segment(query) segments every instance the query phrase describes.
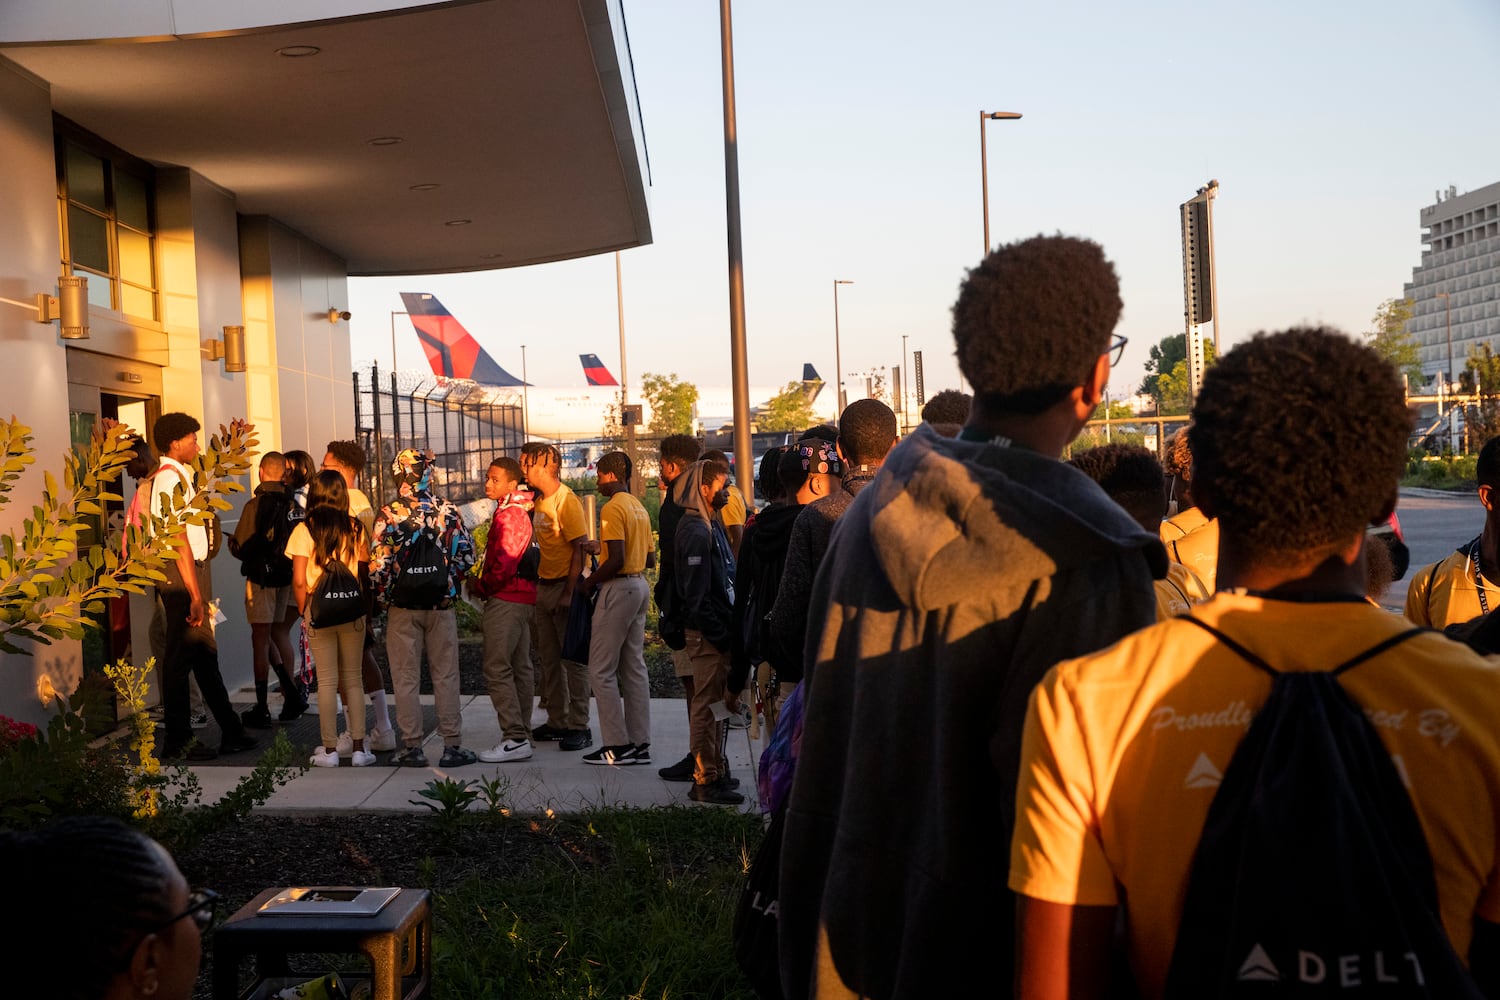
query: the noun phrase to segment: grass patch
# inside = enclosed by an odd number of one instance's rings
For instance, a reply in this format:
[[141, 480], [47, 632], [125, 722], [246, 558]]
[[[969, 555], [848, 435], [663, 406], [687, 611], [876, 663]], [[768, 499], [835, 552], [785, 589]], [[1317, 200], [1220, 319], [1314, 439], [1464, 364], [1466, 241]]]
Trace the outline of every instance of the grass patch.
[[645, 810], [605, 810], [548, 821], [557, 850], [539, 852], [525, 868], [503, 881], [475, 876], [437, 890], [434, 953], [437, 995], [453, 996], [674, 998], [691, 996], [754, 997], [733, 960], [730, 938], [734, 908], [747, 864], [761, 835], [760, 819], [728, 810], [677, 807]]
[[1401, 486], [1420, 487], [1443, 490], [1470, 491], [1475, 490], [1477, 482], [1475, 468], [1478, 455], [1438, 456], [1429, 456], [1414, 454], [1408, 460], [1406, 470], [1401, 480]]

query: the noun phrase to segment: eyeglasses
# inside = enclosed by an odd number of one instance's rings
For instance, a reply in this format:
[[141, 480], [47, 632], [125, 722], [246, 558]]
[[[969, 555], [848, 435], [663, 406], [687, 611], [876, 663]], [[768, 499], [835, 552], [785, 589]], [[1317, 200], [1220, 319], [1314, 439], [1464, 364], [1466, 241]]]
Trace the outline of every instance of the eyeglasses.
[[1104, 353], [1108, 354], [1111, 367], [1116, 367], [1121, 363], [1124, 349], [1128, 342], [1128, 338], [1122, 335], [1115, 334], [1109, 347]]
[[145, 930], [147, 934], [158, 932], [187, 917], [191, 917], [200, 933], [211, 925], [220, 895], [211, 889], [196, 889], [189, 895], [187, 908], [176, 915]]

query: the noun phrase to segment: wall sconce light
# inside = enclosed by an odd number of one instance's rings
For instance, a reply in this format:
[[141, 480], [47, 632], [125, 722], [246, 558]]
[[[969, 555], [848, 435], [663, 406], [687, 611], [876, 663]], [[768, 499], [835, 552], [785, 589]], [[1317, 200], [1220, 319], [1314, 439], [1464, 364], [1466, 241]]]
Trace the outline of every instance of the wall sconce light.
[[348, 311], [342, 311], [334, 307], [330, 307], [327, 313], [327, 319], [330, 324], [337, 324], [340, 320], [347, 321], [352, 318], [352, 314]]
[[246, 371], [244, 326], [223, 326], [223, 340], [208, 340], [203, 343], [203, 347], [207, 354], [209, 360], [223, 360], [225, 373], [240, 373]]
[[44, 292], [36, 294], [31, 302], [21, 301], [0, 297], [0, 302], [35, 311], [36, 322], [45, 324], [60, 320], [60, 337], [71, 340], [89, 338], [89, 315], [87, 291], [87, 277], [80, 275], [61, 275], [58, 280], [58, 295], [54, 296]]

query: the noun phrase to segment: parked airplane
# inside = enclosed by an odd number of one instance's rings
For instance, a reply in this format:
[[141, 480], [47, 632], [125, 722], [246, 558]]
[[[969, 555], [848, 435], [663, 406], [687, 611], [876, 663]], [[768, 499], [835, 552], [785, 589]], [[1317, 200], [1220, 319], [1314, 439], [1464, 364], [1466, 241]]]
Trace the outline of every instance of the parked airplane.
[[[427, 293], [400, 293], [434, 376], [441, 378], [470, 380], [484, 386], [506, 390], [497, 400], [526, 408], [528, 436], [556, 440], [600, 438], [611, 405], [619, 403], [620, 385], [596, 354], [579, 355], [586, 384], [571, 388], [541, 387], [524, 382], [500, 366], [435, 296]], [[700, 387], [695, 416], [701, 428], [713, 431], [732, 420], [732, 390], [727, 387]], [[810, 401], [817, 398], [824, 384], [812, 364], [804, 364], [801, 384]], [[750, 386], [750, 399], [763, 401], [751, 408], [752, 419], [771, 398], [783, 392], [786, 386]], [[636, 389], [629, 394], [631, 403], [642, 405], [642, 427], [650, 426], [651, 406]]]

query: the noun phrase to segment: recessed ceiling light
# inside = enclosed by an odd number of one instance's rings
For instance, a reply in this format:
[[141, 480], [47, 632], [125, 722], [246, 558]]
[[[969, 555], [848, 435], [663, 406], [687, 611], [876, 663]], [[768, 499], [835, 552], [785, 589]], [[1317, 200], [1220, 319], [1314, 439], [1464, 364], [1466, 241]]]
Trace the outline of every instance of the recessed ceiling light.
[[456, 219], [445, 222], [446, 226], [454, 227], [463, 226], [471, 224], [472, 220], [468, 219]]
[[404, 141], [401, 137], [391, 136], [382, 136], [368, 140], [368, 144], [375, 146], [388, 146], [398, 144]]
[[480, 259], [489, 260], [500, 259], [504, 257], [504, 254], [500, 253], [485, 253], [480, 255]]
[[290, 58], [296, 58], [313, 56], [319, 54], [321, 50], [320, 47], [309, 45], [292, 45], [279, 48], [276, 51], [279, 55]]
[[440, 187], [440, 185], [436, 183], [423, 183], [410, 186], [409, 190], [416, 191], [429, 191], [434, 190]]

